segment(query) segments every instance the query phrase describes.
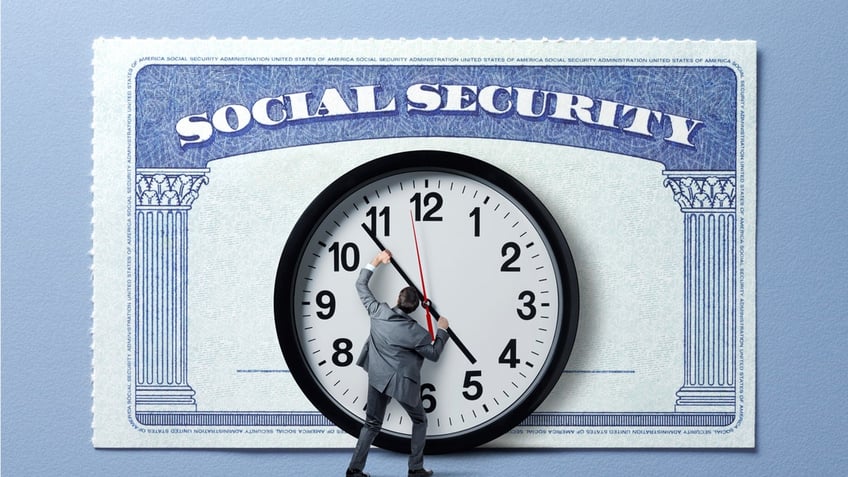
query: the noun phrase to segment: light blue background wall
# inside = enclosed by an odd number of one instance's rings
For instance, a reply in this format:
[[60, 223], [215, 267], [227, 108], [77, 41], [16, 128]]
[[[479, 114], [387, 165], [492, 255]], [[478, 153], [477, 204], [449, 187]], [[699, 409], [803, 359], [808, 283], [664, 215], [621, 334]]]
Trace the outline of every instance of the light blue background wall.
[[[90, 267], [91, 41], [98, 37], [364, 37], [637, 38], [756, 39], [759, 43], [757, 306], [757, 450], [583, 450], [485, 451], [430, 458], [427, 463], [444, 475], [658, 475], [676, 473], [695, 475], [833, 475], [847, 472], [848, 422], [844, 414], [848, 292], [848, 215], [845, 76], [848, 72], [848, 8], [844, 2], [620, 2], [600, 1], [486, 2], [434, 1], [404, 4], [390, 1], [342, 2], [314, 1], [306, 2], [143, 2], [113, 1], [100, 8], [77, 2], [6, 2], [2, 3], [2, 316], [2, 471], [4, 475], [232, 475], [341, 475], [349, 456], [348, 451], [94, 450], [90, 444]], [[403, 473], [405, 458], [377, 450], [368, 465], [377, 476]]]

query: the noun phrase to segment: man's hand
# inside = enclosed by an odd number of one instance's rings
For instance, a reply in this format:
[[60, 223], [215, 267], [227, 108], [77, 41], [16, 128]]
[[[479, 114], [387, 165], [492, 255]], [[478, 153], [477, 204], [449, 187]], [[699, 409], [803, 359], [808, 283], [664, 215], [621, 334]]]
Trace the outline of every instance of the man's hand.
[[386, 264], [390, 263], [391, 259], [391, 252], [388, 250], [383, 250], [375, 256], [371, 263], [375, 268], [382, 264]]
[[449, 324], [447, 319], [443, 316], [441, 316], [438, 320], [437, 326], [439, 328], [447, 330], [449, 328]]

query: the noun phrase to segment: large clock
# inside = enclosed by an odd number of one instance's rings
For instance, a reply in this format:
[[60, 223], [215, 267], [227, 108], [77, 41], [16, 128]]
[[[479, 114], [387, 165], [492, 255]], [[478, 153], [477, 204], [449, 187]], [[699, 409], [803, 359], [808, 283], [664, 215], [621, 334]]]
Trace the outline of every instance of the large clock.
[[[359, 270], [384, 247], [392, 252], [393, 263], [379, 268], [369, 283], [377, 298], [394, 306], [399, 290], [411, 283], [429, 300], [429, 308], [421, 307], [411, 315], [425, 328], [433, 329], [440, 313], [450, 320], [449, 339], [438, 362], [425, 361], [421, 377], [421, 397], [428, 416], [427, 453], [461, 450], [491, 441], [516, 426], [540, 405], [561, 377], [575, 339], [578, 320], [578, 283], [572, 256], [561, 228], [540, 200], [515, 178], [490, 164], [471, 157], [443, 151], [409, 151], [366, 162], [335, 180], [306, 208], [287, 240], [277, 270], [274, 301], [276, 325], [281, 350], [292, 376], [314, 406], [340, 428], [357, 437], [364, 421], [368, 374], [354, 362], [369, 333], [369, 318], [354, 289]], [[375, 445], [408, 453], [411, 422], [402, 408], [392, 400]]]

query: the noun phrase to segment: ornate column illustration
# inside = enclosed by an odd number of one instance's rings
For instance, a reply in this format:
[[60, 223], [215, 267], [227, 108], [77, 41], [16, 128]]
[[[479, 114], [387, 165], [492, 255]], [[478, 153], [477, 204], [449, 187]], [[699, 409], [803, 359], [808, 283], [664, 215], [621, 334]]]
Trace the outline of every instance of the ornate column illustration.
[[680, 412], [734, 412], [736, 403], [736, 335], [736, 177], [734, 171], [666, 171], [664, 185], [670, 188], [683, 214], [684, 228], [684, 378], [682, 387], [678, 390], [675, 411]]
[[196, 411], [195, 392], [188, 383], [188, 293], [188, 213], [202, 185], [208, 182], [207, 169], [136, 169], [136, 240], [136, 309], [134, 354], [135, 366], [135, 395], [136, 411]]

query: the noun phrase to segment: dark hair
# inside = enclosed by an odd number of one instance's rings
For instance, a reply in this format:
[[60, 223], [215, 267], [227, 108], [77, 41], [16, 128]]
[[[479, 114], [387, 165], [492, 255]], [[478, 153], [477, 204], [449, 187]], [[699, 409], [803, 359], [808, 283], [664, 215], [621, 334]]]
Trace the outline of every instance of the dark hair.
[[406, 313], [412, 313], [419, 305], [419, 295], [417, 291], [414, 287], [405, 287], [399, 293], [397, 306]]

